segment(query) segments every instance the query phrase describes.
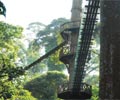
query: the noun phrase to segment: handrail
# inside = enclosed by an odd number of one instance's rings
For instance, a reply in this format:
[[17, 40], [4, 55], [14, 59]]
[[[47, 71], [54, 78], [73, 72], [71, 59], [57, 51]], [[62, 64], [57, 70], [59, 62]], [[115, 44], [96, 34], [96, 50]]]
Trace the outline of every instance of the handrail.
[[74, 81], [73, 86], [73, 91], [76, 91], [76, 89], [81, 90], [80, 86], [79, 86], [75, 84], [83, 85], [81, 84], [83, 81], [83, 79], [85, 75], [85, 65], [89, 50], [91, 41], [92, 40], [92, 36], [94, 28], [97, 15], [97, 13], [99, 5], [100, 0], [89, 0], [87, 12], [86, 19], [84, 23], [84, 28], [83, 26], [82, 34], [79, 38], [79, 40], [80, 40], [82, 41], [78, 41], [78, 48], [76, 52], [75, 65], [74, 79], [72, 80], [74, 80], [73, 83]]
[[[88, 84], [84, 83], [82, 83], [80, 88], [82, 89], [78, 92], [86, 92], [84, 93], [92, 94], [92, 86]], [[68, 83], [64, 83], [66, 84], [59, 85], [58, 89], [58, 93], [61, 93], [67, 91], [71, 91], [73, 90], [68, 87]]]
[[60, 28], [60, 32], [64, 32], [62, 31], [67, 30], [75, 28], [79, 28], [80, 26], [80, 21], [74, 21], [70, 22], [67, 22], [61, 25]]
[[[38, 63], [39, 63], [44, 59], [51, 55], [52, 54], [56, 51], [60, 49], [60, 48], [66, 44], [65, 40], [64, 42], [63, 42], [56, 47], [54, 48], [44, 55], [36, 60], [32, 63], [28, 65], [23, 68], [21, 67], [18, 69], [14, 69], [12, 74], [11, 72], [9, 77], [10, 79], [11, 81], [12, 79], [17, 77], [21, 75], [24, 75], [26, 70], [30, 69], [32, 67]], [[16, 70], [17, 72], [14, 74], [14, 73]]]
[[39, 58], [35, 61], [24, 68], [24, 70], [27, 70], [38, 63], [39, 63], [44, 59], [46, 58], [59, 49], [66, 44], [66, 42], [62, 42], [62, 43], [58, 45], [58, 46], [54, 48], [44, 55], [43, 56]]

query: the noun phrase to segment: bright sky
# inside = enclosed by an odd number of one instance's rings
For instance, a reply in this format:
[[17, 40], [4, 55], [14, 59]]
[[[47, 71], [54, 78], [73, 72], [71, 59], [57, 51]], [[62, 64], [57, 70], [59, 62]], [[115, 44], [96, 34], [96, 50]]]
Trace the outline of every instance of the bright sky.
[[27, 26], [29, 23], [37, 21], [42, 22], [44, 24], [48, 24], [54, 19], [60, 18], [61, 17], [70, 18], [71, 16], [71, 10], [72, 4], [72, 0], [1, 0], [5, 5], [7, 9], [7, 14], [6, 21], [13, 24], [18, 25]]

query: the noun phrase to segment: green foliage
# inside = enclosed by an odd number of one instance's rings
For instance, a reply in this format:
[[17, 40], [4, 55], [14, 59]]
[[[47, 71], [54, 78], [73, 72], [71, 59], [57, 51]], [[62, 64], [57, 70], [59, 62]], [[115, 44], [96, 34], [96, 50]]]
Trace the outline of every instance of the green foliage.
[[21, 27], [17, 26], [10, 25], [6, 23], [0, 22], [0, 56], [1, 54], [0, 58], [1, 60], [1, 57], [4, 57], [4, 59], [10, 58], [10, 60], [15, 60], [16, 56], [17, 58], [17, 54], [18, 46], [16, 44], [16, 39], [20, 38], [22, 35], [21, 33], [23, 29]]
[[0, 98], [5, 98], [3, 99], [11, 98], [11, 97], [14, 93], [15, 92], [15, 88], [13, 84], [11, 84], [13, 83], [9, 81], [3, 82], [1, 79], [0, 81], [1, 85], [0, 86]]
[[97, 75], [88, 75], [87, 78], [86, 76], [84, 81], [92, 86], [92, 99], [90, 100], [98, 100], [99, 96], [99, 76]]
[[[17, 61], [19, 57], [18, 56], [19, 47], [17, 42], [19, 42], [19, 41], [22, 36], [22, 34], [23, 28], [19, 26], [15, 26], [2, 22], [0, 22], [0, 100], [9, 100], [11, 98], [15, 97], [17, 94], [17, 96], [21, 96], [20, 94], [22, 91], [17, 88], [19, 87], [16, 87], [13, 81], [13, 78], [17, 77], [20, 73], [21, 74], [23, 75], [24, 71], [21, 69], [23, 68], [18, 65], [20, 64], [17, 64]], [[23, 90], [24, 92], [25, 97], [27, 98], [26, 95], [27, 97], [26, 91]], [[26, 100], [30, 100], [30, 99], [23, 99]], [[16, 99], [12, 99], [10, 100], [14, 100]]]
[[42, 30], [37, 33], [37, 39], [34, 41], [38, 43], [38, 44], [42, 44], [40, 45], [45, 46], [45, 51], [47, 52], [53, 48], [54, 47], [58, 45], [58, 41], [61, 42], [60, 39], [61, 41], [60, 36], [60, 25], [68, 21], [67, 19], [63, 18], [59, 18], [54, 20]]
[[11, 73], [11, 76], [16, 69], [17, 71], [16, 66], [16, 64], [15, 63], [18, 57], [18, 54], [17, 56], [19, 48], [16, 43], [18, 38], [19, 39], [20, 39], [22, 35], [22, 31], [23, 29], [21, 27], [17, 26], [10, 25], [6, 23], [0, 22], [0, 74], [1, 78], [3, 76], [10, 76]]
[[33, 97], [29, 91], [21, 89], [22, 90], [18, 90], [16, 94], [12, 96], [13, 97], [9, 100], [37, 100], [37, 99]]
[[40, 100], [55, 100], [59, 99], [57, 97], [57, 92], [58, 86], [64, 83], [66, 83], [67, 79], [67, 75], [66, 77], [62, 72], [54, 71], [50, 71], [46, 73], [39, 76], [32, 80], [27, 83], [26, 82], [25, 88], [29, 90], [32, 94], [32, 95]]
[[[45, 47], [45, 51], [46, 53], [56, 46], [58, 45], [58, 43], [62, 42], [62, 38], [60, 36], [60, 25], [68, 21], [69, 20], [62, 18], [58, 18], [60, 19], [53, 20], [48, 26], [47, 25], [45, 29], [39, 32], [38, 31], [37, 37], [38, 35], [39, 39], [35, 41], [39, 41], [37, 42], [41, 44]], [[51, 56], [47, 59], [48, 70], [53, 71], [51, 70], [56, 70], [61, 71], [65, 69], [65, 67], [59, 60], [59, 51], [56, 52], [56, 53]]]
[[[28, 55], [27, 60], [30, 64], [32, 62], [39, 57], [41, 48], [44, 48], [46, 53], [56, 46], [60, 43], [61, 43], [62, 39], [60, 35], [59, 28], [60, 30], [60, 25], [66, 21], [66, 20], [63, 19], [62, 18], [55, 20], [54, 20], [48, 25], [46, 26], [40, 23], [31, 23], [29, 29], [34, 32], [36, 33], [36, 38], [32, 41], [30, 41], [29, 47], [27, 52], [26, 54]], [[46, 100], [50, 99], [55, 100], [57, 99], [55, 90], [53, 90], [53, 88], [56, 84], [56, 82], [55, 84], [56, 80], [53, 80], [54, 76], [48, 75], [48, 73], [42, 75], [38, 78], [34, 79], [26, 84], [25, 87], [26, 88], [33, 93], [31, 94], [33, 95], [40, 100]], [[87, 75], [85, 81], [87, 83], [92, 85], [93, 89], [93, 93], [92, 100], [97, 100], [98, 98], [98, 93], [99, 89], [98, 88], [99, 80], [98, 76], [94, 75], [92, 76], [88, 74], [90, 74], [94, 72], [97, 73], [99, 69], [99, 32], [97, 28], [97, 26], [95, 31], [94, 38], [93, 42], [92, 40], [93, 45], [91, 47], [91, 58], [92, 58], [87, 65]], [[64, 70], [65, 67], [64, 66], [59, 60], [59, 51], [57, 51], [57, 52], [49, 57], [48, 56], [47, 60], [46, 60], [35, 66], [29, 70], [33, 73], [36, 73], [38, 70], [39, 74], [41, 69], [46, 67], [47, 66], [49, 71], [57, 70], [60, 71]], [[42, 26], [44, 26], [44, 28], [39, 28]], [[55, 82], [51, 82], [54, 81], [55, 81]], [[38, 28], [35, 28], [36, 27]], [[52, 91], [54, 92], [51, 92]]]
[[48, 58], [48, 63], [47, 61], [48, 66], [48, 70], [51, 71], [55, 70], [59, 71], [63, 71], [65, 69], [65, 65], [61, 62], [60, 62], [59, 58], [59, 54], [60, 50], [57, 51], [52, 55], [49, 57]]
[[[41, 50], [44, 50], [45, 54], [46, 53], [55, 47], [60, 43], [62, 42], [62, 39], [60, 35], [60, 25], [69, 20], [65, 19], [66, 18], [58, 18], [60, 19], [56, 19], [52, 21], [49, 25], [45, 25], [41, 23], [37, 22], [30, 23], [27, 29], [31, 31], [35, 34], [36, 34], [36, 38], [30, 41], [29, 42], [29, 46], [26, 53], [27, 57], [26, 56], [27, 60], [27, 64], [30, 64], [31, 63], [41, 56]], [[39, 73], [43, 71], [48, 67], [48, 70], [56, 70], [61, 71], [65, 69], [64, 65], [59, 61], [59, 51], [57, 52], [51, 56], [46, 59], [48, 60], [45, 60], [39, 64], [35, 65], [36, 66], [30, 69], [30, 73], [31, 75], [37, 72]]]
[[37, 33], [45, 27], [47, 26], [42, 23], [38, 22], [33, 22], [29, 24], [27, 28], [27, 30], [29, 30], [35, 33], [36, 34]]
[[93, 85], [92, 88], [92, 93], [93, 95], [91, 100], [99, 100], [99, 90], [98, 86]]
[[23, 28], [19, 26], [15, 26], [2, 22], [0, 22], [0, 35], [1, 39], [7, 40], [8, 38], [8, 40], [21, 37], [21, 33], [23, 30]]

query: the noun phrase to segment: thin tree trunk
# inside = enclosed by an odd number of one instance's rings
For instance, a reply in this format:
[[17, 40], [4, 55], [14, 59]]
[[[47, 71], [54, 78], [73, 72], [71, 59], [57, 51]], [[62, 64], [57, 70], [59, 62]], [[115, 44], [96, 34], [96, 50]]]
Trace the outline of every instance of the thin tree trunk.
[[101, 32], [100, 39], [101, 43], [100, 62], [100, 99], [102, 100], [106, 99], [111, 100], [120, 99], [120, 0], [101, 0]]

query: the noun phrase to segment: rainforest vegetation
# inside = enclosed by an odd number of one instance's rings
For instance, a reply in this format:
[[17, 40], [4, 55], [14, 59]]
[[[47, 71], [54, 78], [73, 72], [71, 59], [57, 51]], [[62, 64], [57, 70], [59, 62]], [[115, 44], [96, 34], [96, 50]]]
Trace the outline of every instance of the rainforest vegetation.
[[[67, 69], [63, 63], [59, 61], [59, 50], [52, 54], [52, 55], [45, 59], [41, 62], [32, 67], [28, 70], [24, 70], [25, 66], [29, 65], [44, 54], [51, 50], [51, 49], [55, 47], [63, 41], [60, 34], [60, 25], [70, 20], [63, 18], [59, 18], [54, 20], [48, 25], [44, 25], [43, 23], [37, 22], [33, 22], [29, 24], [25, 32], [22, 27], [18, 26], [16, 26], [2, 22], [0, 22], [0, 85], [0, 100], [31, 100], [61, 100], [57, 98], [57, 92], [59, 85], [60, 85], [67, 82], [68, 78]], [[91, 58], [88, 64], [87, 63], [88, 68], [86, 76], [84, 81], [92, 85], [93, 89], [93, 100], [96, 100], [98, 97], [98, 91], [99, 77], [98, 73], [99, 65], [99, 23], [97, 28], [96, 26], [96, 28], [95, 33], [93, 37], [91, 48]]]

